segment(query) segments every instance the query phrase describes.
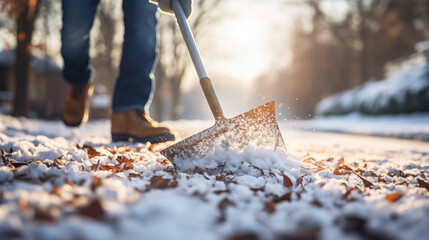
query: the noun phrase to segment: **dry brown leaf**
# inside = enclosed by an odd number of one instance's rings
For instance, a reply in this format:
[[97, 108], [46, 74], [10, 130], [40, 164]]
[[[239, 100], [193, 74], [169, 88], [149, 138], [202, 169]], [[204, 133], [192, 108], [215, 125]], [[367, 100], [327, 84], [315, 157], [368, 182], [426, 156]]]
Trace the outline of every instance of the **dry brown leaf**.
[[90, 145], [84, 145], [85, 146], [83, 147], [87, 149], [87, 153], [89, 158], [93, 158], [99, 156], [100, 156], [100, 154], [95, 148]]
[[99, 170], [98, 169], [100, 166], [100, 160], [98, 160], [96, 164], [92, 164], [90, 168], [92, 172], [93, 171]]
[[153, 176], [150, 181], [151, 181], [150, 188], [161, 189], [172, 188], [176, 188], [178, 185], [178, 183], [176, 179], [165, 179], [161, 176]]
[[96, 220], [101, 220], [104, 218], [105, 214], [105, 212], [101, 204], [101, 202], [99, 199], [95, 199], [91, 201], [90, 204], [84, 207], [79, 210], [79, 214], [93, 219]]
[[341, 159], [340, 163], [337, 166], [334, 170], [333, 173], [336, 175], [348, 175], [355, 172], [350, 168], [350, 167], [346, 165], [344, 159]]
[[95, 176], [93, 176], [91, 186], [91, 190], [94, 192], [101, 184], [101, 179], [99, 177]]
[[417, 181], [420, 187], [425, 188], [428, 190], [429, 190], [429, 183], [419, 178], [418, 177]]
[[55, 161], [54, 161], [56, 165], [61, 166], [63, 166], [64, 165], [62, 161], [59, 159], [63, 157], [63, 155], [61, 155], [59, 156], [56, 158], [55, 157]]
[[128, 176], [129, 180], [130, 179], [138, 177], [141, 178], [142, 177], [140, 173], [129, 173]]
[[285, 201], [291, 201], [291, 193], [289, 193], [291, 192], [287, 193], [279, 197], [280, 196], [274, 196], [273, 200], [271, 200], [275, 203], [277, 203]]
[[393, 193], [387, 194], [385, 198], [385, 200], [391, 203], [395, 203], [397, 201], [401, 198], [402, 198], [403, 194], [395, 192]]
[[193, 172], [195, 174], [199, 174], [203, 175], [203, 170], [197, 166], [195, 166]]
[[235, 206], [235, 203], [230, 200], [229, 199], [225, 197], [222, 201], [220, 201], [218, 205], [218, 209], [221, 211], [223, 211], [229, 206]]
[[1, 149], [1, 156], [0, 156], [2, 159], [5, 166], [9, 165], [10, 160], [9, 159], [10, 154], [7, 154], [5, 150], [3, 149]]
[[161, 165], [165, 166], [169, 164], [170, 162], [166, 159], [161, 160], [163, 161], [158, 161]]
[[105, 145], [103, 145], [103, 148], [113, 154], [117, 153], [116, 152], [115, 150], [110, 148]]
[[99, 168], [104, 171], [110, 171], [114, 173], [122, 171], [120, 170], [122, 169], [118, 166], [110, 165], [106, 165], [100, 164]]
[[34, 218], [37, 220], [39, 220], [52, 223], [56, 222], [56, 220], [55, 218], [50, 212], [46, 211], [37, 210], [36, 209]]
[[[260, 239], [258, 235], [254, 233], [250, 232], [248, 233], [237, 233], [229, 237], [228, 236], [228, 240], [258, 240]], [[293, 239], [291, 238], [286, 238], [289, 239]]]
[[271, 214], [275, 212], [276, 211], [276, 207], [274, 202], [268, 201], [270, 202], [266, 202], [265, 204], [265, 208], [267, 212]]
[[302, 182], [304, 177], [308, 175], [306, 174], [304, 175], [303, 175], [297, 178], [296, 184], [297, 186], [301, 185], [302, 187]]
[[283, 175], [283, 183], [285, 187], [292, 187], [293, 185], [293, 184], [291, 180], [287, 175]]
[[134, 168], [133, 167], [133, 163], [129, 161], [130, 162], [126, 162], [124, 165], [123, 171], [124, 170], [126, 170]]
[[61, 187], [57, 186], [52, 189], [52, 194], [57, 195], [55, 196], [60, 196], [61, 194]]
[[119, 156], [115, 159], [120, 163], [126, 163], [131, 161], [132, 160], [122, 155], [120, 156]]
[[374, 185], [372, 183], [361, 176], [350, 167], [347, 165], [345, 163], [344, 159], [341, 159], [340, 163], [338, 165], [334, 170], [333, 173], [336, 175], [348, 175], [353, 173], [361, 179], [365, 187], [372, 188]]

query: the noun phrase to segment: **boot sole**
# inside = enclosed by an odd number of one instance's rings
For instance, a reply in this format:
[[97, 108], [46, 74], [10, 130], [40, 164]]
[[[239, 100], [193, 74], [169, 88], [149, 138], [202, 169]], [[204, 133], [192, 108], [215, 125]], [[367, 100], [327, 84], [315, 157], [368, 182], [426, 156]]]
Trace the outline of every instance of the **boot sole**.
[[175, 136], [171, 133], [167, 133], [156, 135], [144, 137], [140, 137], [127, 134], [113, 134], [112, 132], [112, 141], [116, 142], [117, 141], [124, 141], [139, 142], [144, 143], [149, 142], [153, 144], [153, 143], [157, 143], [169, 141], [173, 141], [175, 140]]

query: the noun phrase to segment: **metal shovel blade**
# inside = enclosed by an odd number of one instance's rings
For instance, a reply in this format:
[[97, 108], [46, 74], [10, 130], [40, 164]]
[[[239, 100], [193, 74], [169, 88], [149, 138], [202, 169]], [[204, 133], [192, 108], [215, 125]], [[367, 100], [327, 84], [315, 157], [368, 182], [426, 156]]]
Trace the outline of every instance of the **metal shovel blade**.
[[218, 121], [211, 127], [185, 139], [161, 151], [164, 156], [176, 167], [175, 161], [180, 161], [180, 159], [197, 159], [212, 154], [218, 148], [228, 150], [233, 149], [239, 152], [246, 147], [250, 147], [256, 149], [261, 149], [279, 151], [286, 155], [286, 148], [276, 119], [275, 108], [275, 100], [267, 103], [235, 117]]

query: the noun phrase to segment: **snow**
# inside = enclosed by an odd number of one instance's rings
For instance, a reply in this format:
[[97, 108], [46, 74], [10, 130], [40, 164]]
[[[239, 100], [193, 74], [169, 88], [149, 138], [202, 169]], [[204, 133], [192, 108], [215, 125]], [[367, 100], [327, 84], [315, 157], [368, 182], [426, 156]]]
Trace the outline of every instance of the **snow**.
[[316, 131], [326, 131], [331, 132], [355, 134], [391, 137], [429, 141], [429, 113], [419, 113], [375, 116], [373, 115], [366, 115], [358, 113], [352, 113], [347, 115], [318, 117], [314, 119], [298, 121], [294, 122], [295, 125], [307, 130]]
[[[38, 73], [46, 73], [57, 72], [61, 71], [61, 66], [60, 66], [50, 57], [43, 52], [36, 49], [33, 49], [31, 53], [32, 55], [31, 62], [30, 60], [30, 65], [38, 71]], [[14, 63], [16, 55], [15, 53], [15, 49], [10, 50], [4, 49], [0, 49], [0, 64], [8, 66], [12, 66]]]
[[410, 67], [404, 67], [393, 74], [385, 80], [377, 81], [369, 81], [353, 89], [344, 91], [324, 99], [317, 104], [315, 111], [317, 115], [338, 115], [347, 114], [353, 112], [358, 112], [368, 114], [392, 114], [429, 111], [429, 64]]
[[[64, 127], [60, 121], [31, 120], [0, 115], [0, 148], [4, 150], [0, 164], [0, 234], [1, 238], [42, 239], [231, 239], [241, 237], [267, 239], [297, 238], [316, 239], [429, 239], [429, 192], [421, 182], [429, 182], [429, 142], [307, 131], [292, 128], [286, 123], [279, 124], [288, 148], [287, 156], [274, 152], [246, 148], [242, 153], [218, 150], [214, 155], [195, 160], [199, 163], [183, 161], [181, 170], [176, 169], [158, 152], [171, 144], [111, 143], [109, 134], [110, 124], [105, 120], [90, 121], [85, 127], [74, 129]], [[168, 122], [182, 138], [211, 126], [211, 122], [189, 121]], [[218, 168], [218, 172], [204, 172], [205, 168]], [[390, 195], [399, 199], [388, 200]], [[132, 167], [125, 168], [131, 162]]]

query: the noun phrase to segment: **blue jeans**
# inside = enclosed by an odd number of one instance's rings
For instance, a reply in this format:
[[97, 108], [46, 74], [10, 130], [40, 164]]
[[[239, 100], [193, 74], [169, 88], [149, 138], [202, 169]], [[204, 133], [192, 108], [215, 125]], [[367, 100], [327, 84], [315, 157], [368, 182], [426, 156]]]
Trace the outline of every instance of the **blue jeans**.
[[[131, 109], [145, 110], [145, 106], [148, 102], [151, 96], [152, 90], [152, 72], [156, 56], [157, 41], [156, 32], [157, 27], [156, 6], [147, 0], [123, 0], [124, 24], [125, 29], [124, 40], [119, 72], [114, 91], [112, 106], [114, 112], [118, 112]], [[61, 32], [61, 38], [62, 44], [61, 51], [64, 61], [63, 77], [70, 84], [74, 86], [81, 86], [87, 84], [91, 75], [91, 71], [89, 61], [89, 33], [92, 26], [99, 0], [62, 0], [63, 18], [63, 26]]]

